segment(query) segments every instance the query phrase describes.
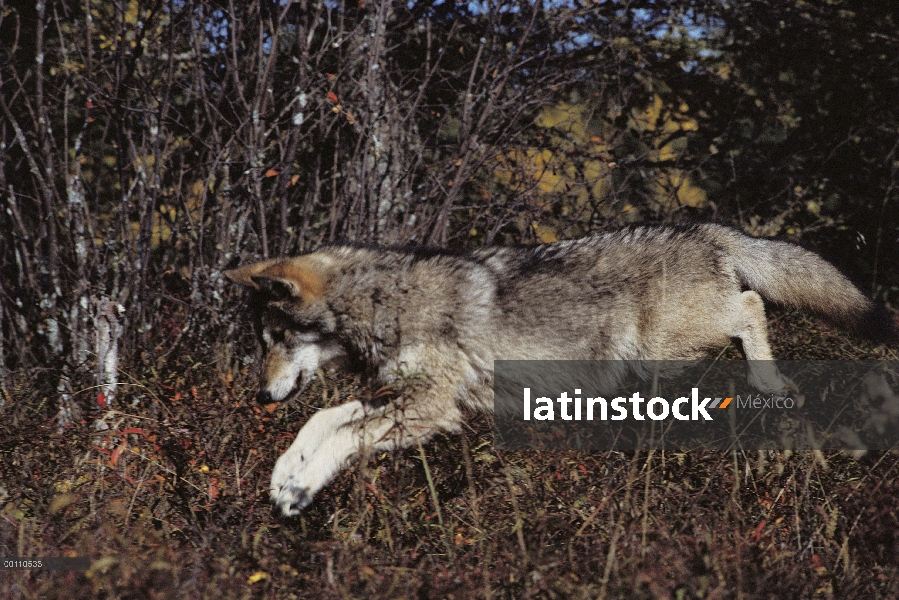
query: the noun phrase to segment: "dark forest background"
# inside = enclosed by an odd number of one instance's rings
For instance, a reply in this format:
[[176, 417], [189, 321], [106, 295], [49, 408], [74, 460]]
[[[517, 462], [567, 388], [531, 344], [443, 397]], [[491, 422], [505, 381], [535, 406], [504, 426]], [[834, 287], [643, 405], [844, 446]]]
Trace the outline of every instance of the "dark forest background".
[[[3, 2], [0, 6], [0, 202], [0, 328], [3, 368], [64, 367], [59, 390], [69, 392], [83, 374], [113, 384], [117, 367], [162, 343], [168, 349], [186, 339], [219, 345], [231, 335], [226, 324], [238, 317], [222, 270], [253, 259], [300, 252], [334, 240], [451, 246], [547, 241], [632, 222], [711, 218], [741, 226], [753, 234], [784, 236], [817, 247], [881, 300], [896, 296], [899, 227], [899, 11], [891, 2], [471, 2], [112, 2]], [[161, 321], [173, 311], [186, 313], [173, 335]]]
[[[243, 408], [252, 395], [256, 351], [243, 294], [224, 279], [222, 271], [256, 259], [302, 252], [331, 241], [473, 247], [489, 244], [549, 242], [627, 223], [712, 219], [808, 245], [836, 263], [870, 294], [888, 305], [899, 299], [899, 4], [882, 0], [773, 1], [765, 0], [478, 2], [137, 0], [0, 1], [0, 406], [26, 405], [53, 434], [107, 428], [117, 411], [190, 397], [220, 402], [223, 393], [190, 383], [191, 369], [227, 389]], [[32, 479], [17, 492], [0, 486], [0, 504], [73, 493], [76, 484], [48, 490]], [[185, 520], [194, 524], [198, 508], [185, 499]], [[126, 522], [142, 498], [134, 489]], [[184, 465], [166, 489], [177, 491]], [[188, 461], [176, 452], [161, 461]], [[10, 440], [9, 458], [22, 448]]]

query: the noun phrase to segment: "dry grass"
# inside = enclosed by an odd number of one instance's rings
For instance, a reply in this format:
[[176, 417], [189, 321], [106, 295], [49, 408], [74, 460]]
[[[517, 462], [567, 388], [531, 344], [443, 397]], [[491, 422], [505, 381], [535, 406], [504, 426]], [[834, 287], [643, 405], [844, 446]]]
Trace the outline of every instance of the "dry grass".
[[[78, 396], [84, 420], [60, 434], [56, 430], [54, 395], [42, 391], [36, 374], [19, 374], [0, 413], [0, 553], [32, 556], [87, 555], [94, 561], [89, 572], [4, 572], [0, 578], [0, 596], [7, 598], [316, 598], [320, 597], [465, 598], [583, 597], [638, 598], [899, 598], [899, 500], [899, 454], [880, 452], [856, 461], [845, 455], [775, 454], [764, 458], [736, 453], [496, 453], [487, 419], [475, 419], [468, 430], [394, 456], [375, 457], [339, 476], [300, 517], [282, 521], [272, 513], [266, 498], [272, 464], [315, 408], [296, 402], [269, 411], [254, 404], [255, 373], [225, 373], [183, 350], [160, 365], [135, 364], [130, 373], [136, 385], [125, 388], [112, 411], [99, 407], [89, 391]], [[774, 313], [776, 355], [786, 358], [897, 358], [891, 351], [864, 346], [820, 329], [815, 321], [787, 313]], [[331, 378], [312, 387], [301, 400], [321, 407], [362, 393], [356, 380]], [[111, 428], [98, 433], [91, 425], [103, 416]]]

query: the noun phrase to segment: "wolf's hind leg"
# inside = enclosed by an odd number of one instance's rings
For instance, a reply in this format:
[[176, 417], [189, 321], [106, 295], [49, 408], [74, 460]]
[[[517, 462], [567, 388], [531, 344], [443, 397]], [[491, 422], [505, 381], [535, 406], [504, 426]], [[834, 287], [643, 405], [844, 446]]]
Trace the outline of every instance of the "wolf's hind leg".
[[734, 328], [731, 335], [741, 340], [747, 363], [748, 380], [751, 385], [760, 391], [767, 393], [776, 393], [788, 390], [797, 390], [795, 384], [788, 378], [780, 373], [774, 361], [768, 340], [767, 324], [762, 297], [756, 292], [751, 290], [740, 293]]
[[289, 450], [279, 458], [274, 469], [270, 490], [272, 500], [286, 516], [296, 515], [312, 501], [313, 496], [331, 480], [339, 470], [364, 453], [407, 447], [426, 440], [441, 430], [456, 430], [463, 417], [454, 402], [441, 403], [432, 398], [425, 397], [412, 401], [392, 403], [382, 407], [367, 407], [356, 401], [320, 411], [303, 427]]

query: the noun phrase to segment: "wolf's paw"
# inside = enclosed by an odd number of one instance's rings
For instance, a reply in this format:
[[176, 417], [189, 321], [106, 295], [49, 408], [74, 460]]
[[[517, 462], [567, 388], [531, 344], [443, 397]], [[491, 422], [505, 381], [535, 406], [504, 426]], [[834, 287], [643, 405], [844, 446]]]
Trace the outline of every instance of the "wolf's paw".
[[800, 391], [797, 385], [788, 377], [781, 375], [781, 376], [784, 381], [784, 387], [776, 393], [785, 397], [791, 397], [794, 401], [794, 406], [801, 409], [804, 405], [804, 396]]
[[751, 385], [761, 392], [784, 397], [792, 397], [795, 407], [800, 408], [804, 405], [804, 398], [796, 383], [780, 372], [772, 362], [767, 361], [763, 363], [751, 363], [748, 380]]
[[313, 496], [309, 488], [288, 482], [277, 489], [271, 488], [271, 495], [272, 501], [276, 507], [286, 517], [297, 515], [312, 502]]
[[772, 361], [748, 362], [748, 382], [755, 388], [761, 392], [771, 394], [799, 394], [798, 386], [788, 377], [782, 374], [777, 368]]
[[796, 383], [789, 378], [782, 374], [780, 374], [781, 381], [781, 388], [776, 391], [786, 394], [800, 394], [800, 391]]
[[359, 434], [348, 425], [364, 413], [361, 402], [356, 401], [318, 411], [298, 433], [292, 445], [276, 462], [272, 475], [270, 490], [271, 500], [285, 516], [295, 515], [311, 503], [314, 495], [325, 486], [359, 449]]
[[303, 454], [289, 451], [280, 457], [275, 466], [270, 486], [270, 494], [271, 500], [284, 516], [294, 516], [311, 503], [315, 490], [305, 481], [309, 465]]

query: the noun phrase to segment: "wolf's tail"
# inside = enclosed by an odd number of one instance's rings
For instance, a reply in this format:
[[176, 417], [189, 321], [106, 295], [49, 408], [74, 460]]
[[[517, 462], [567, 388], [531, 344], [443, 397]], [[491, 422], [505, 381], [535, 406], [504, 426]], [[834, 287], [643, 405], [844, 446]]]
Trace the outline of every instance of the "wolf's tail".
[[816, 254], [790, 243], [747, 236], [740, 234], [740, 250], [735, 258], [735, 269], [743, 284], [774, 302], [810, 311], [819, 315], [835, 325], [882, 343], [899, 344], [899, 332], [890, 315], [883, 307], [870, 300], [835, 267]]

